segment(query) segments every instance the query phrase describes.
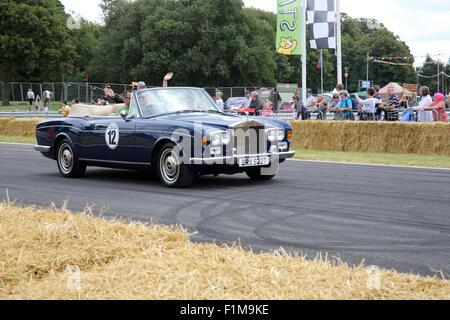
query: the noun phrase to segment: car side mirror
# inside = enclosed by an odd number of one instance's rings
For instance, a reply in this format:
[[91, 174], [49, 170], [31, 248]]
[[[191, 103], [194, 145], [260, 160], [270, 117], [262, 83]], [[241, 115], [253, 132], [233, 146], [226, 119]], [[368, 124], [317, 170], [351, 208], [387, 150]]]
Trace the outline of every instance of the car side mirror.
[[120, 112], [120, 116], [125, 120], [126, 120], [128, 116], [128, 112], [124, 110]]

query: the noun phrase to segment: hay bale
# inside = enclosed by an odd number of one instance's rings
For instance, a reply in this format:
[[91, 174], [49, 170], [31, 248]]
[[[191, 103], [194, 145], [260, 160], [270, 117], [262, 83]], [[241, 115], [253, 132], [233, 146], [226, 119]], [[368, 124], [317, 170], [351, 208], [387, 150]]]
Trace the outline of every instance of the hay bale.
[[[0, 299], [199, 299], [243, 300], [331, 299], [450, 299], [450, 282], [436, 277], [423, 277], [410, 274], [399, 274], [394, 271], [382, 270], [376, 275], [380, 286], [371, 286], [371, 273], [362, 265], [353, 269], [341, 262], [331, 262], [320, 256], [313, 260], [308, 260], [302, 256], [291, 256], [281, 249], [271, 253], [255, 254], [237, 247], [192, 243], [186, 230], [176, 226], [147, 225], [94, 218], [88, 210], [74, 215], [66, 209], [27, 207], [23, 208], [7, 203], [1, 203], [0, 211]], [[79, 287], [69, 286], [71, 273], [66, 273], [68, 266], [76, 266], [80, 269]]]
[[36, 136], [36, 124], [39, 122], [46, 120], [46, 119], [33, 118], [31, 119], [2, 118], [0, 121], [0, 136], [23, 137], [32, 138]]
[[297, 121], [291, 122], [294, 134], [292, 148], [297, 149], [331, 151], [369, 152], [407, 154], [425, 154], [450, 155], [450, 123], [412, 123], [390, 122], [343, 122], [335, 121], [331, 122], [317, 121]]

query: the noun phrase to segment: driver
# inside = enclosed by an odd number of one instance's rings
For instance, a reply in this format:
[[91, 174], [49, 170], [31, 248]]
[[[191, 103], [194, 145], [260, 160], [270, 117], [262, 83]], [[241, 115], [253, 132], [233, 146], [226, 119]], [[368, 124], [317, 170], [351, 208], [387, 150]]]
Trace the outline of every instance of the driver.
[[116, 116], [120, 116], [120, 113], [123, 111], [127, 111], [125, 112], [129, 113], [130, 104], [132, 95], [131, 91], [125, 91], [122, 96], [123, 97], [119, 97], [125, 104], [125, 106], [117, 110], [116, 115]]

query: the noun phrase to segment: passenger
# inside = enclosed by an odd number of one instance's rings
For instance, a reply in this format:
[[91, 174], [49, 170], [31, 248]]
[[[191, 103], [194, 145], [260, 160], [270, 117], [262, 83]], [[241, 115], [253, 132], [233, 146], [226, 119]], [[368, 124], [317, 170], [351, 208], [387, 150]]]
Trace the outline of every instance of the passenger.
[[72, 105], [76, 104], [79, 104], [80, 103], [79, 99], [75, 98], [74, 100], [73, 98]]

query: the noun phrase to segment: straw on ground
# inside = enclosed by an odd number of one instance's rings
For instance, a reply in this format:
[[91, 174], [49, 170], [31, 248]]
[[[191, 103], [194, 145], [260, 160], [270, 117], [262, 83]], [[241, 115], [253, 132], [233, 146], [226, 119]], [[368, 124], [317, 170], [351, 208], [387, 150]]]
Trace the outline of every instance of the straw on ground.
[[450, 282], [437, 276], [432, 278], [383, 270], [370, 270], [362, 266], [351, 268], [341, 262], [330, 262], [320, 258], [310, 261], [301, 256], [292, 257], [281, 249], [272, 253], [255, 254], [236, 247], [218, 246], [214, 244], [195, 244], [189, 241], [189, 232], [178, 226], [145, 225], [117, 220], [108, 220], [94, 217], [88, 208], [85, 212], [74, 214], [65, 208], [18, 207], [10, 203], [1, 203], [0, 208], [0, 298], [5, 299], [450, 299]]

